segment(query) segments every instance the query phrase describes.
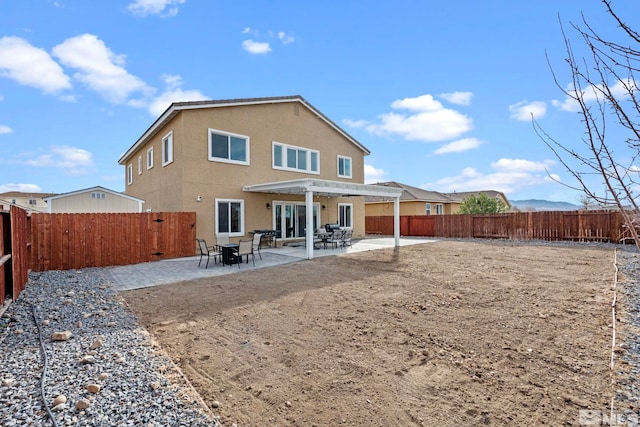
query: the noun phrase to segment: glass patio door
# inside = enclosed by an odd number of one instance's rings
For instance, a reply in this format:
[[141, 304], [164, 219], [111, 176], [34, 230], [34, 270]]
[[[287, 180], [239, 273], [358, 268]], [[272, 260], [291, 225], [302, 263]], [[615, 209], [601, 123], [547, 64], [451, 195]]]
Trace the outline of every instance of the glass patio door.
[[[306, 220], [306, 206], [304, 203], [288, 202], [274, 202], [274, 215], [275, 229], [279, 231], [283, 239], [287, 239], [300, 238], [305, 236]], [[313, 205], [313, 218], [314, 230], [317, 229], [319, 221], [318, 214], [318, 206], [315, 202]]]

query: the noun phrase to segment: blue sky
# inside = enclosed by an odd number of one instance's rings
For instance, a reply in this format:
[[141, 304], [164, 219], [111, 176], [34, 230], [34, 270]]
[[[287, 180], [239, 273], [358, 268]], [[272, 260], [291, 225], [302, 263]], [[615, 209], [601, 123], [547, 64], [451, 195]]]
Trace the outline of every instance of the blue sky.
[[[578, 54], [581, 48], [579, 37], [570, 28], [570, 22], [581, 22], [581, 13], [604, 35], [618, 35], [600, 0], [467, 0], [323, 1], [109, 0], [0, 0], [0, 191], [66, 192], [99, 185], [118, 191], [124, 191], [124, 169], [116, 161], [173, 101], [301, 95], [372, 151], [364, 160], [367, 183], [390, 180], [441, 192], [488, 190], [502, 191], [512, 200], [535, 198], [578, 203], [580, 194], [550, 180], [549, 174], [566, 183], [571, 178], [532, 129], [531, 112], [546, 131], [568, 145], [583, 138], [584, 127], [554, 82], [545, 54], [564, 86], [571, 80], [563, 61], [566, 55], [559, 22], [560, 18]], [[631, 25], [639, 13], [634, 1], [613, 0], [613, 6]]]

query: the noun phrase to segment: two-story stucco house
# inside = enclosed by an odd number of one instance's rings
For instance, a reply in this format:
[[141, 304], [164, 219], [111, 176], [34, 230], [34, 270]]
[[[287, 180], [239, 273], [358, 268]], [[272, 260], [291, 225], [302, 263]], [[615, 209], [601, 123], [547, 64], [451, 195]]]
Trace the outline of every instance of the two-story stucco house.
[[173, 103], [121, 157], [118, 162], [125, 167], [125, 194], [145, 200], [145, 209], [156, 211], [196, 211], [197, 235], [212, 242], [218, 233], [228, 233], [232, 239], [246, 238], [253, 229], [272, 229], [279, 233], [279, 241], [283, 242], [313, 238], [305, 230], [330, 223], [353, 228], [355, 238], [364, 237], [364, 195], [378, 195], [399, 198], [401, 190], [364, 184], [364, 158], [370, 151], [300, 96], [278, 97]]

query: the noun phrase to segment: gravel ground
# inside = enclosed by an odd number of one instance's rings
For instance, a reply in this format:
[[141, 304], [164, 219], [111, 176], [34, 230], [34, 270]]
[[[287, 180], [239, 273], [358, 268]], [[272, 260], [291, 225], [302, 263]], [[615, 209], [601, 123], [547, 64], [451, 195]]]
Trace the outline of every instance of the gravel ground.
[[[17, 426], [210, 426], [219, 427], [221, 423], [203, 405], [198, 395], [190, 387], [182, 375], [140, 327], [137, 320], [122, 304], [100, 269], [31, 273], [29, 283], [16, 302], [11, 304], [0, 320], [0, 427]], [[631, 332], [625, 342], [619, 346], [624, 349], [621, 358], [627, 368], [619, 370], [615, 407], [619, 414], [634, 422], [640, 414], [640, 335]], [[625, 279], [620, 289], [631, 330], [640, 332], [640, 298], [640, 256], [635, 247], [619, 245], [618, 258], [619, 268]], [[67, 340], [54, 341], [52, 333], [69, 331], [72, 335]], [[43, 388], [40, 383], [45, 365], [41, 348], [41, 341], [47, 357]], [[555, 244], [566, 245], [571, 243], [516, 242], [520, 244]], [[57, 406], [53, 403], [56, 398], [67, 401]], [[54, 417], [55, 423], [49, 419], [49, 413]]]
[[[11, 304], [0, 321], [0, 426], [206, 426], [219, 426], [217, 419], [208, 415], [199, 402], [199, 398], [169, 359], [164, 356], [140, 327], [136, 319], [123, 305], [104, 277], [100, 269], [53, 271], [31, 275], [27, 286], [17, 301]], [[40, 382], [43, 372], [44, 362], [40, 344], [39, 328], [47, 358], [47, 365], [42, 396]], [[70, 331], [72, 336], [66, 340], [54, 341], [52, 333]], [[65, 400], [62, 396], [66, 397], [66, 402], [55, 407], [54, 399]], [[43, 400], [55, 420], [55, 424], [50, 419]], [[36, 307], [35, 314], [39, 327], [35, 324], [32, 306]]]

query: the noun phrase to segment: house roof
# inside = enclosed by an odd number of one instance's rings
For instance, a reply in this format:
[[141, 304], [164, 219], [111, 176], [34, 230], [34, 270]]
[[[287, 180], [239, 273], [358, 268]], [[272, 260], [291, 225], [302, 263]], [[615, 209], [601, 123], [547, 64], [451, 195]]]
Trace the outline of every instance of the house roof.
[[12, 191], [10, 192], [0, 193], [0, 198], [44, 198], [50, 196], [55, 195], [55, 193], [46, 193], [24, 192]]
[[[403, 190], [400, 201], [419, 201], [441, 203], [460, 203], [469, 196], [484, 193], [490, 198], [500, 198], [509, 206], [511, 205], [505, 195], [501, 192], [493, 190], [464, 192], [442, 193], [435, 191], [426, 190], [393, 181], [378, 183], [375, 185], [400, 188]], [[385, 198], [375, 197], [365, 197], [365, 203], [386, 202]]]
[[108, 189], [104, 187], [98, 186], [88, 188], [60, 194], [54, 195], [44, 198], [47, 201], [65, 197], [74, 196], [80, 194], [99, 191], [107, 193], [128, 199], [138, 202], [144, 202], [144, 200], [131, 196], [127, 195], [123, 193]]
[[119, 164], [124, 165], [137, 149], [143, 145], [166, 125], [174, 117], [184, 110], [212, 108], [251, 105], [285, 103], [300, 103], [341, 134], [347, 139], [363, 151], [367, 155], [371, 153], [368, 149], [313, 106], [309, 102], [299, 95], [288, 96], [234, 99], [181, 102], [172, 103], [165, 111], [121, 157], [118, 161]]
[[397, 197], [400, 195], [400, 190], [396, 188], [391, 188], [382, 186], [315, 179], [299, 179], [295, 180], [283, 181], [244, 186], [242, 191], [251, 192], [258, 192], [282, 194], [305, 194], [308, 190], [319, 196], [370, 196]]
[[[400, 201], [421, 201], [428, 202], [451, 203], [451, 201], [445, 194], [434, 191], [426, 190], [393, 181], [378, 183], [374, 185], [387, 187], [402, 189], [402, 194], [400, 197]], [[365, 197], [365, 203], [385, 202], [389, 200], [378, 197]]]
[[493, 190], [486, 190], [482, 191], [462, 192], [447, 193], [447, 196], [454, 202], [461, 203], [463, 200], [472, 195], [477, 196], [482, 193], [486, 194], [490, 199], [501, 199], [510, 207], [511, 205], [506, 196], [502, 192]]

